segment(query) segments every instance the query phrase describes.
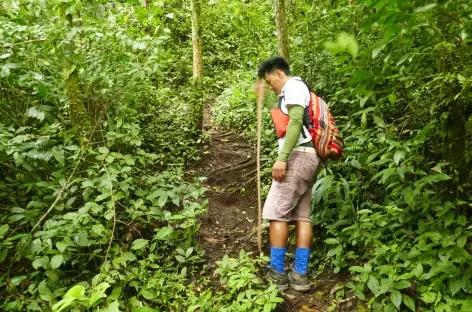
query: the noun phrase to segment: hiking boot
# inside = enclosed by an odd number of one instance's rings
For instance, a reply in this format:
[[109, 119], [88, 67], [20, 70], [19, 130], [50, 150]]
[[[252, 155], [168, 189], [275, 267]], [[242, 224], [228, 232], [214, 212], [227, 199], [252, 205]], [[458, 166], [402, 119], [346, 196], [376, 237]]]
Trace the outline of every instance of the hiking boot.
[[307, 275], [302, 275], [298, 273], [297, 273], [292, 267], [288, 273], [288, 280], [291, 288], [292, 288], [297, 291], [301, 292], [305, 292], [309, 291], [310, 287], [310, 283]]
[[288, 289], [289, 286], [286, 272], [282, 273], [277, 272], [274, 268], [270, 267], [267, 273], [266, 274], [266, 278], [269, 280], [273, 281], [277, 286], [280, 292]]

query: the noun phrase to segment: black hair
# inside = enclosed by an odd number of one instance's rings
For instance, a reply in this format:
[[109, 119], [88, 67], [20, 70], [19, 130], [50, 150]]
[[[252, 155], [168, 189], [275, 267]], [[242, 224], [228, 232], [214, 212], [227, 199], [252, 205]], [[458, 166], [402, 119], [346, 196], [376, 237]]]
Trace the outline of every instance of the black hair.
[[275, 70], [280, 70], [286, 74], [287, 75], [291, 75], [291, 71], [290, 70], [289, 65], [285, 59], [281, 57], [273, 57], [266, 60], [259, 66], [258, 72], [258, 76], [261, 80], [262, 79], [264, 78], [266, 73], [270, 73], [274, 71]]

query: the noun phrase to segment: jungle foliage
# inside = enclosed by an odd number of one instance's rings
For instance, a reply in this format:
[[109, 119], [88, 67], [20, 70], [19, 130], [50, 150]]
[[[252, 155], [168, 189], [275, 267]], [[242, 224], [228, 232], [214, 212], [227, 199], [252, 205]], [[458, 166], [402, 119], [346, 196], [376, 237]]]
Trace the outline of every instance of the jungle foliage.
[[[214, 273], [223, 287], [213, 288], [202, 250], [197, 243], [198, 219], [206, 210], [205, 190], [198, 179], [184, 178], [186, 164], [199, 158], [201, 137], [193, 111], [205, 102], [212, 103], [214, 121], [244, 135], [249, 140], [255, 140], [255, 97], [252, 90], [258, 63], [277, 52], [274, 1], [201, 0], [201, 31], [203, 46], [203, 89], [192, 79], [191, 6], [186, 1], [8, 0], [0, 4], [0, 266], [0, 309], [7, 311], [272, 311], [280, 300], [273, 286], [262, 287], [257, 268], [268, 259], [252, 257], [242, 251], [238, 259], [223, 258]], [[317, 271], [350, 272], [350, 282], [339, 286], [335, 296], [342, 298], [354, 293], [368, 308], [381, 311], [472, 311], [471, 201], [472, 129], [472, 6], [468, 0], [445, 1], [407, 0], [285, 0], [291, 63], [294, 73], [301, 76], [329, 103], [347, 144], [342, 161], [327, 163], [313, 189], [313, 218], [315, 238], [310, 268]], [[265, 193], [268, 187], [276, 143], [268, 112], [276, 97], [266, 97], [263, 139]]]

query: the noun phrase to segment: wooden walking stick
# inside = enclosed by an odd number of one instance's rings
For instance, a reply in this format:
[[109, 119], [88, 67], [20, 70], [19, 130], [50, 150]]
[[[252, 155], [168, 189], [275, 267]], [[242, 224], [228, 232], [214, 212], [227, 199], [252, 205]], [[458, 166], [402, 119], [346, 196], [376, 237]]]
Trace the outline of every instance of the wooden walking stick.
[[261, 144], [262, 122], [262, 106], [265, 88], [261, 80], [257, 80], [256, 84], [257, 104], [257, 180], [258, 202], [258, 220], [257, 237], [258, 249], [259, 253], [262, 252], [262, 214], [261, 183], [261, 168], [260, 164]]

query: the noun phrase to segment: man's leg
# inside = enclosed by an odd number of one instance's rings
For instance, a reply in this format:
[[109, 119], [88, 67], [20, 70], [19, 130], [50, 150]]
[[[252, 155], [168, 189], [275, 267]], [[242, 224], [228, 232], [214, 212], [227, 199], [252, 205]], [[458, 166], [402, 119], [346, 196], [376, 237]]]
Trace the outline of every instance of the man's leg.
[[297, 220], [296, 223], [296, 239], [295, 260], [293, 265], [293, 269], [289, 272], [288, 276], [289, 282], [292, 288], [298, 291], [304, 292], [310, 290], [310, 282], [308, 278], [307, 271], [310, 252], [310, 248], [312, 244], [312, 238], [313, 236], [310, 218], [311, 187], [309, 187], [303, 195], [295, 212]]
[[280, 221], [270, 221], [270, 235], [271, 257], [271, 265], [277, 272], [282, 273], [284, 272], [285, 261], [286, 251], [288, 236], [288, 223]]
[[309, 258], [311, 243], [312, 245], [313, 234], [311, 222], [305, 221], [296, 221], [296, 244], [295, 259], [294, 270], [298, 273], [304, 275], [307, 273], [308, 262]]
[[312, 188], [317, 175], [321, 167], [321, 159], [316, 154], [308, 153], [303, 153], [304, 163], [303, 170], [299, 173], [300, 179], [298, 189], [305, 189], [294, 211], [294, 219], [296, 219], [296, 241], [295, 262], [293, 268], [295, 272], [303, 276], [307, 274], [308, 263], [313, 237], [313, 232], [311, 222], [311, 206]]
[[275, 273], [286, 276], [284, 271], [286, 250], [288, 235], [288, 223], [292, 218], [292, 212], [295, 207], [304, 193], [306, 189], [298, 188], [298, 183], [299, 179], [298, 174], [303, 166], [303, 160], [302, 153], [293, 151], [287, 163], [286, 178], [281, 182], [273, 181], [264, 205], [262, 216], [265, 219], [270, 220], [270, 231], [271, 263], [271, 267]]

